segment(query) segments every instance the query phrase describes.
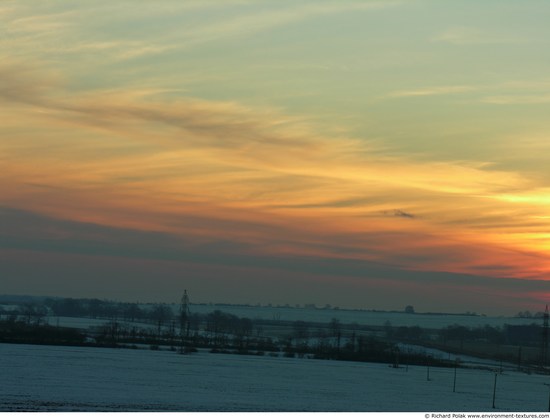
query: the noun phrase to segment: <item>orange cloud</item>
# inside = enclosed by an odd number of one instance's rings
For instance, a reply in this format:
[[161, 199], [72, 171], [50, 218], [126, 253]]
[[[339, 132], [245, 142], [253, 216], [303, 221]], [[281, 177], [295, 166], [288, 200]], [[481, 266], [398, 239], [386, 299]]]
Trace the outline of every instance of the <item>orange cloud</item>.
[[386, 155], [364, 139], [324, 136], [304, 120], [275, 109], [254, 109], [235, 103], [192, 99], [168, 100], [158, 91], [106, 91], [77, 94], [63, 89], [52, 77], [42, 78], [18, 63], [1, 67], [0, 73], [6, 76], [0, 84], [1, 115], [9, 123], [2, 128], [0, 191], [3, 205], [35, 211], [56, 217], [122, 227], [187, 235], [206, 242], [221, 237], [255, 246], [256, 252], [310, 255], [375, 260], [408, 268], [540, 278], [549, 274], [548, 249], [537, 230], [548, 228], [548, 219], [543, 218], [550, 203], [538, 195], [536, 182], [517, 173], [494, 170], [485, 162], [426, 162]]

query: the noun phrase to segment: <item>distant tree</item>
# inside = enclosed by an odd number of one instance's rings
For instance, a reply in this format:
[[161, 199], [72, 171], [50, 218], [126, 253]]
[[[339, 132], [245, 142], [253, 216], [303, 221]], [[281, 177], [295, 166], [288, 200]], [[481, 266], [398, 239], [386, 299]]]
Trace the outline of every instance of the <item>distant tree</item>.
[[401, 340], [408, 341], [416, 341], [421, 340], [425, 337], [425, 333], [423, 329], [418, 326], [412, 326], [408, 327], [404, 326], [400, 326], [393, 329], [393, 337]]
[[298, 321], [293, 322], [293, 334], [296, 339], [301, 340], [307, 339], [309, 334], [309, 329], [307, 323], [303, 321], [298, 320]]
[[206, 331], [213, 334], [215, 341], [218, 335], [218, 334], [222, 332], [223, 314], [220, 310], [215, 310], [215, 311], [207, 314], [206, 319]]
[[69, 298], [57, 300], [51, 300], [51, 305], [50, 307], [56, 316], [60, 316], [77, 317], [85, 315], [87, 310], [84, 307], [81, 300]]
[[158, 304], [154, 306], [151, 314], [157, 326], [157, 333], [160, 338], [162, 326], [170, 321], [173, 315], [172, 310], [165, 304]]
[[405, 313], [410, 314], [414, 314], [415, 312], [414, 307], [411, 305], [407, 305], [404, 310]]
[[88, 312], [91, 318], [105, 317], [105, 309], [106, 303], [98, 299], [90, 299], [88, 302]]
[[119, 326], [120, 326], [118, 322], [114, 320], [112, 320], [104, 325], [104, 333], [106, 340], [110, 342], [111, 344], [116, 345], [119, 335]]
[[256, 336], [258, 338], [260, 338], [264, 332], [264, 329], [261, 323], [261, 321], [255, 320], [253, 322], [253, 326], [255, 330]]
[[332, 318], [329, 324], [329, 329], [331, 333], [332, 336], [336, 337], [341, 331], [341, 325], [340, 320], [336, 318]]
[[355, 352], [356, 348], [357, 337], [357, 333], [359, 329], [359, 325], [357, 322], [353, 322], [349, 325], [352, 331], [349, 342], [348, 341], [349, 350], [351, 350], [351, 352]]
[[527, 310], [528, 311], [519, 312], [517, 315], [517, 317], [524, 318], [532, 318], [533, 316], [531, 312]]
[[119, 317], [123, 315], [124, 309], [124, 308], [123, 304], [110, 302], [104, 302], [104, 307], [103, 311], [105, 316], [114, 321], [116, 321]]
[[439, 335], [441, 340], [445, 343], [449, 340], [459, 341], [462, 349], [463, 341], [468, 338], [470, 334], [470, 329], [461, 325], [455, 324], [446, 327], [439, 330]]
[[250, 335], [252, 334], [253, 326], [252, 320], [248, 318], [241, 318], [235, 320], [235, 324], [236, 328], [235, 327], [236, 342], [238, 347], [242, 349], [247, 347]]
[[386, 337], [391, 339], [393, 337], [394, 333], [394, 331], [391, 323], [388, 319], [384, 324], [384, 330]]
[[237, 316], [217, 310], [206, 315], [206, 329], [212, 336], [214, 341], [214, 345], [224, 346], [226, 342], [226, 335], [229, 333], [235, 333], [238, 327], [239, 318]]
[[143, 314], [141, 309], [137, 303], [130, 303], [125, 305], [124, 310], [124, 316], [126, 320], [133, 322], [141, 318]]
[[198, 333], [200, 329], [201, 321], [201, 315], [197, 313], [191, 313], [189, 317], [189, 319], [190, 329], [193, 330], [193, 333], [195, 336], [199, 334]]
[[336, 318], [332, 318], [329, 324], [329, 328], [332, 336], [336, 338], [337, 341], [336, 346], [339, 350], [340, 346], [341, 334], [341, 325], [340, 320]]
[[32, 324], [39, 325], [45, 323], [45, 319], [47, 315], [48, 311], [44, 305], [33, 302], [26, 302], [26, 303], [19, 305], [19, 313], [24, 316], [26, 324]]
[[252, 333], [253, 327], [253, 323], [251, 319], [244, 317], [238, 321], [238, 326], [237, 333], [242, 335], [246, 337], [250, 336]]
[[34, 317], [34, 321], [36, 325], [46, 324], [47, 323], [47, 319], [46, 319], [48, 312], [47, 308], [43, 305], [37, 305], [35, 308]]
[[21, 304], [19, 307], [19, 312], [24, 316], [26, 324], [30, 324], [35, 314], [35, 304], [30, 302], [26, 302], [28, 303]]

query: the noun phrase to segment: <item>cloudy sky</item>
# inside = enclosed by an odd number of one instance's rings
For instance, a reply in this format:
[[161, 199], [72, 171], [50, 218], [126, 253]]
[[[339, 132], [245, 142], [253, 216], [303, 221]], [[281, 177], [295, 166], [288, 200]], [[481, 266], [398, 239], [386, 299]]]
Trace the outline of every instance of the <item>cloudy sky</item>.
[[520, 310], [541, 311], [550, 299], [550, 79], [550, 3], [543, 1], [289, 1], [210, 0], [164, 1], [3, 1], [0, 11], [0, 293], [51, 295], [149, 301], [176, 301], [186, 288], [194, 301], [275, 304], [317, 303], [357, 308], [400, 309], [411, 303], [417, 310], [514, 314]]

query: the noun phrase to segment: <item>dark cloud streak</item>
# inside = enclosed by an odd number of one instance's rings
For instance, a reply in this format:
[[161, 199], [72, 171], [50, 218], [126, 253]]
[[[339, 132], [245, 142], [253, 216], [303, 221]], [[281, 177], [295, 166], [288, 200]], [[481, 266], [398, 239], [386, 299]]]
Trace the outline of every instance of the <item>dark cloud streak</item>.
[[[455, 301], [456, 292], [462, 295], [481, 295], [496, 308], [508, 306], [515, 296], [550, 292], [550, 283], [543, 281], [530, 281], [507, 278], [496, 278], [445, 272], [414, 271], [386, 264], [361, 259], [263, 255], [256, 253], [252, 247], [228, 240], [219, 240], [197, 245], [192, 237], [184, 238], [165, 233], [147, 232], [101, 226], [94, 224], [58, 220], [28, 212], [2, 207], [0, 214], [2, 221], [0, 228], [0, 253], [17, 251], [49, 253], [68, 260], [73, 257], [105, 257], [118, 259], [122, 265], [150, 261], [153, 265], [180, 264], [193, 264], [196, 274], [213, 283], [227, 282], [227, 286], [244, 281], [263, 281], [264, 272], [279, 273], [281, 283], [285, 283], [290, 278], [308, 278], [314, 276], [322, 282], [323, 278], [342, 278], [341, 293], [350, 292], [351, 287], [365, 293], [365, 305], [374, 304], [368, 293], [373, 293], [372, 286], [381, 287], [377, 292], [394, 293], [399, 301], [405, 297], [402, 293], [420, 294], [429, 290], [422, 304], [430, 309], [436, 309], [447, 301], [450, 305], [459, 303], [466, 309], [483, 311], [482, 307], [467, 300]], [[116, 277], [118, 271], [112, 270], [110, 283], [116, 293], [129, 280]], [[167, 278], [157, 277], [148, 285], [141, 283], [135, 285], [141, 289], [155, 287], [157, 282], [167, 281], [177, 272], [172, 272]], [[204, 272], [227, 272], [223, 278], [212, 277]], [[53, 282], [73, 281], [72, 277], [58, 278]], [[63, 294], [63, 289], [51, 288], [53, 293]], [[38, 277], [42, 274], [38, 268], [34, 274], [26, 273]], [[82, 270], [88, 270], [90, 266], [82, 266]], [[259, 301], [266, 296], [257, 295]], [[0, 272], [6, 278], [6, 272]]]

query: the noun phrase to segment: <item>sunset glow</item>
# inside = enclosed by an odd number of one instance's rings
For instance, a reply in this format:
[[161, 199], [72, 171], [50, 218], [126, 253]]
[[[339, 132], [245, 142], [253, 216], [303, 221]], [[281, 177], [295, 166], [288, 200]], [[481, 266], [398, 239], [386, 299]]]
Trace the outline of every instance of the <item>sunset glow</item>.
[[[299, 2], [212, 1], [110, 2], [4, 1], [0, 7], [0, 237], [5, 293], [33, 292], [62, 294], [77, 272], [97, 269], [93, 258], [111, 258], [114, 268], [97, 271], [104, 279], [81, 290], [102, 297], [119, 296], [132, 280], [117, 281], [137, 264], [153, 263], [150, 276], [140, 275], [128, 299], [169, 298], [190, 287], [198, 300], [291, 303], [317, 302], [364, 308], [400, 308], [406, 301], [423, 310], [466, 310], [512, 314], [521, 309], [541, 310], [550, 291], [550, 242], [550, 91], [547, 17], [550, 3], [477, 3], [326, 1]], [[264, 282], [266, 291], [281, 286], [279, 294], [244, 291], [249, 281]], [[80, 296], [78, 288], [68, 289], [71, 295]]]

